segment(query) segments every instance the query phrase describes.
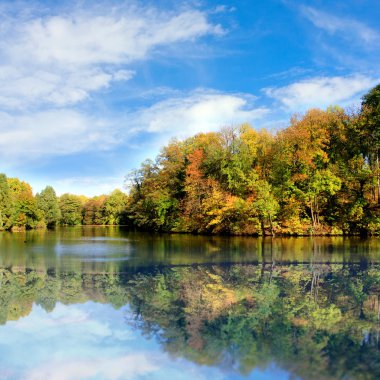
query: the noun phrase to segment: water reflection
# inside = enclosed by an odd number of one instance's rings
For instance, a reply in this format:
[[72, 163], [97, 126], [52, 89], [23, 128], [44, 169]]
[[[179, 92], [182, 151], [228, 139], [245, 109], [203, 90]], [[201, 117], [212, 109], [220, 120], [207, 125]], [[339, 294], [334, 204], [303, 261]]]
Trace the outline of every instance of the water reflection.
[[[247, 237], [210, 237], [172, 234], [160, 235], [143, 234], [128, 232], [116, 227], [80, 227], [76, 228], [62, 228], [56, 231], [32, 231], [18, 234], [0, 233], [0, 266], [11, 267], [51, 268], [57, 270], [73, 270], [85, 261], [94, 265], [82, 265], [81, 270], [86, 271], [104, 272], [137, 269], [144, 267], [204, 264], [216, 264], [277, 262], [286, 263], [349, 263], [365, 261], [372, 263], [380, 263], [380, 238], [367, 239], [336, 237], [258, 239]], [[115, 261], [127, 261], [127, 263], [113, 264], [108, 262]], [[96, 265], [96, 260], [101, 263]]]
[[[336, 239], [261, 241], [254, 239], [201, 238], [188, 236], [148, 236], [111, 230], [99, 231], [79, 229], [39, 235], [11, 235], [1, 240], [0, 301], [0, 366], [0, 379], [46, 379], [203, 378], [237, 379], [241, 378], [360, 379], [380, 379], [380, 301], [380, 269], [377, 238], [371, 241]], [[98, 250], [87, 251], [92, 244], [101, 244]], [[100, 262], [95, 259], [109, 256], [112, 260]], [[57, 253], [57, 245], [69, 247]], [[113, 260], [124, 255], [129, 260]]]

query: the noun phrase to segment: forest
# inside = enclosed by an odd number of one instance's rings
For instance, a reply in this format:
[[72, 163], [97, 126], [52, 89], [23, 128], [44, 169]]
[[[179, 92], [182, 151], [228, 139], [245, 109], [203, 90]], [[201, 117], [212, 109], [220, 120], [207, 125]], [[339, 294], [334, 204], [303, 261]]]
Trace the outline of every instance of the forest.
[[247, 124], [223, 128], [218, 132], [201, 133], [182, 141], [173, 140], [163, 148], [155, 160], [147, 160], [128, 176], [128, 195], [116, 189], [113, 193], [88, 199], [80, 196], [65, 194], [58, 198], [52, 188], [48, 187], [34, 196], [29, 184], [16, 179], [0, 175], [0, 229], [17, 229], [87, 224], [123, 224], [132, 229], [161, 232], [180, 232], [210, 234], [253, 235], [345, 235], [354, 234], [367, 235], [380, 234], [380, 84], [363, 96], [361, 106], [357, 109], [330, 107], [326, 110], [312, 109], [301, 115], [294, 115], [286, 128], [275, 133], [265, 130], [256, 130]]
[[0, 230], [22, 231], [26, 229], [41, 228], [53, 228], [58, 225], [67, 225], [71, 226], [80, 225], [122, 225], [126, 223], [127, 195], [121, 191], [116, 189], [111, 194], [98, 196], [91, 198], [66, 193], [58, 198], [55, 191], [50, 185], [34, 196], [31, 186], [27, 183], [16, 178], [7, 178], [4, 174], [0, 174]]

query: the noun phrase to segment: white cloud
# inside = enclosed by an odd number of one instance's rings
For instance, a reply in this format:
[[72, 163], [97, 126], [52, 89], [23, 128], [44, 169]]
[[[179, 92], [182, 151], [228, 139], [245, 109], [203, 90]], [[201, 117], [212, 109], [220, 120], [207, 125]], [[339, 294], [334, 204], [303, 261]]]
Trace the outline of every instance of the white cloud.
[[[140, 92], [137, 96], [142, 99], [151, 99], [166, 98], [178, 96], [181, 96], [181, 91], [173, 88], [171, 87], [163, 86], [159, 86], [161, 87], [154, 87]], [[134, 97], [136, 97], [136, 94], [133, 94]]]
[[224, 126], [240, 124], [246, 122], [251, 122], [262, 117], [269, 112], [265, 107], [257, 108], [252, 105], [253, 97], [247, 94], [232, 94], [224, 93], [208, 90], [198, 90], [189, 94], [171, 98], [161, 101], [146, 109], [142, 109], [137, 112], [131, 117], [137, 131], [143, 131], [153, 133], [159, 133], [167, 138], [172, 136], [183, 138], [201, 132], [215, 131]]
[[158, 48], [177, 43], [191, 41], [203, 36], [223, 34], [223, 30], [220, 25], [214, 25], [208, 21], [207, 13], [196, 10], [160, 12], [154, 8], [136, 6], [113, 8], [108, 6], [102, 9], [102, 15], [96, 8], [75, 10], [62, 15], [26, 16], [20, 11], [15, 14], [4, 11], [0, 14], [0, 63], [0, 108], [24, 108], [48, 104], [63, 106], [80, 102], [86, 99], [94, 92], [110, 86], [113, 81], [128, 80], [135, 74], [127, 67], [131, 62], [148, 58]]
[[[120, 144], [125, 144], [134, 137], [138, 138], [140, 133], [150, 133], [156, 144], [165, 144], [170, 137], [184, 138], [200, 132], [214, 131], [224, 126], [240, 124], [246, 122], [253, 122], [268, 114], [268, 109], [261, 107], [255, 107], [253, 103], [255, 98], [251, 95], [235, 93], [223, 93], [212, 90], [197, 90], [189, 93], [177, 95], [155, 103], [151, 106], [131, 112], [116, 120], [99, 119], [78, 111], [66, 109], [55, 109], [32, 113], [20, 113], [0, 112], [0, 159], [6, 162], [22, 162], [26, 159], [30, 160], [49, 157], [66, 155], [88, 151], [95, 151], [108, 150]], [[104, 192], [109, 192], [113, 186], [121, 187], [123, 181], [118, 177], [111, 178], [104, 185], [104, 179], [89, 177], [80, 178], [73, 177], [56, 183], [58, 189], [85, 189], [90, 192], [96, 187]]]
[[236, 8], [232, 6], [230, 7], [229, 7], [225, 5], [218, 5], [213, 9], [212, 13], [218, 14], [219, 13], [223, 13], [232, 12], [236, 11]]
[[[123, 191], [124, 189], [125, 174], [118, 176], [107, 176], [91, 177], [87, 176], [81, 177], [75, 177], [63, 178], [52, 182], [53, 187], [59, 189], [58, 195], [68, 192], [70, 193], [91, 195], [92, 196], [102, 194], [107, 194], [118, 188]], [[41, 189], [46, 185], [44, 183]]]
[[117, 143], [116, 131], [109, 122], [92, 118], [73, 110], [61, 109], [63, 110], [51, 110], [38, 112], [31, 114], [20, 114], [0, 113], [0, 158], [9, 162], [19, 159], [32, 159], [44, 156], [46, 157], [76, 153], [92, 149], [103, 150], [107, 149]]
[[338, 76], [332, 77], [319, 77], [302, 80], [283, 87], [275, 88], [268, 88], [264, 90], [267, 96], [271, 97], [279, 101], [288, 109], [294, 111], [301, 111], [307, 108], [317, 107], [324, 108], [330, 105], [338, 105], [345, 106], [358, 101], [361, 94], [369, 89], [377, 83], [377, 80], [366, 76], [357, 74], [352, 76], [342, 77]]
[[375, 30], [360, 22], [350, 18], [338, 17], [311, 7], [303, 6], [301, 9], [302, 14], [312, 22], [317, 27], [331, 34], [340, 33], [342, 37], [351, 39], [349, 40], [357, 39], [359, 42], [371, 45], [380, 43], [380, 34]]
[[43, 379], [56, 380], [70, 380], [74, 379], [78, 380], [87, 379], [91, 379], [97, 377], [108, 380], [127, 379], [139, 378], [155, 371], [160, 368], [156, 364], [152, 364], [152, 360], [142, 353], [138, 353], [120, 357], [112, 358], [103, 358], [75, 360], [75, 359], [60, 361], [54, 361], [33, 369], [26, 375], [26, 380], [39, 380]]
[[0, 107], [21, 109], [28, 105], [33, 105], [38, 106], [45, 105], [64, 106], [77, 103], [84, 100], [90, 96], [90, 93], [107, 87], [114, 81], [129, 80], [135, 73], [130, 70], [118, 70], [113, 73], [106, 72], [99, 68], [88, 68], [75, 71], [62, 69], [58, 71], [39, 70], [32, 72], [24, 68], [16, 68], [9, 66], [0, 67]]
[[66, 308], [62, 303], [57, 303], [56, 307], [54, 308], [54, 312], [48, 315], [43, 313], [45, 323], [41, 324], [40, 319], [41, 317], [36, 315], [36, 313], [32, 313], [28, 318], [21, 318], [14, 324], [14, 328], [20, 332], [27, 333], [36, 333], [36, 330], [41, 330], [37, 333], [45, 333], [49, 330], [53, 330], [57, 327], [61, 327], [65, 325], [74, 325], [85, 324], [89, 322], [89, 314], [85, 311], [79, 308], [71, 307], [73, 308]]
[[162, 357], [157, 358], [157, 354], [137, 349], [133, 352], [128, 346], [133, 346], [136, 335], [125, 327], [123, 312], [127, 309], [123, 308], [121, 312], [115, 310], [109, 305], [104, 305], [87, 302], [82, 305], [64, 305], [58, 302], [53, 311], [48, 313], [35, 306], [30, 314], [16, 322], [10, 322], [7, 326], [15, 340], [7, 344], [8, 352], [22, 341], [30, 340], [28, 347], [35, 345], [32, 356], [23, 361], [19, 361], [15, 367], [25, 373], [19, 377], [28, 380], [42, 379], [57, 380], [77, 380], [99, 378], [110, 380], [139, 378], [159, 369], [158, 363]]
[[154, 9], [145, 9], [129, 8], [120, 14], [112, 11], [103, 15], [94, 15], [87, 12], [76, 13], [68, 16], [56, 16], [43, 19], [36, 19], [26, 22], [19, 30], [19, 36], [9, 49], [11, 54], [19, 58], [21, 56], [32, 58], [35, 62], [46, 64], [89, 65], [104, 63], [111, 64], [121, 64], [145, 58], [151, 50], [161, 45], [166, 45], [178, 42], [191, 40], [209, 34], [220, 34], [224, 32], [220, 26], [209, 24], [206, 13], [196, 10], [185, 11], [176, 14], [171, 12], [159, 12]]

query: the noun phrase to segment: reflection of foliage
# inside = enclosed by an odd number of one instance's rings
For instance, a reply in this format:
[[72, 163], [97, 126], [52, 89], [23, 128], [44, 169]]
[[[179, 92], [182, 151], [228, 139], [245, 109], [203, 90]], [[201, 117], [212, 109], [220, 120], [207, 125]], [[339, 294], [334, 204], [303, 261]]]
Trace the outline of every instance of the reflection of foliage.
[[[225, 269], [218, 267], [209, 268], [197, 267], [169, 270], [153, 275], [139, 275], [138, 288], [134, 289], [131, 299], [131, 304], [137, 315], [139, 324], [147, 333], [156, 334], [166, 349], [174, 355], [180, 355], [203, 364], [238, 363], [241, 373], [248, 373], [254, 368], [268, 366], [274, 361], [298, 377], [311, 379], [332, 378], [376, 379], [380, 374], [378, 351], [379, 338], [378, 319], [379, 308], [378, 291], [380, 280], [378, 266], [361, 270], [359, 265], [346, 268], [336, 265], [320, 265], [316, 267], [266, 267], [235, 265]], [[162, 296], [163, 283], [172, 293], [172, 301], [168, 304], [169, 299]]]
[[380, 331], [378, 326], [380, 313], [379, 293], [380, 287], [380, 267], [376, 265], [356, 264], [316, 264], [308, 266], [281, 266], [271, 263], [262, 265], [200, 266], [188, 266], [124, 275], [119, 274], [50, 273], [31, 271], [15, 273], [5, 269], [0, 270], [0, 316], [2, 324], [30, 313], [34, 301], [50, 312], [57, 301], [68, 304], [93, 300], [119, 307], [129, 302], [134, 316], [130, 321], [147, 335], [157, 337], [166, 350], [176, 356], [182, 356], [202, 364], [235, 366], [242, 373], [249, 373], [255, 368], [265, 368], [274, 362], [297, 377], [311, 379], [374, 379], [380, 377], [379, 339]]
[[0, 323], [4, 323], [9, 320], [16, 320], [23, 316], [28, 315], [32, 309], [33, 302], [40, 305], [48, 312], [53, 310], [57, 301], [67, 304], [84, 302], [88, 300], [112, 304], [115, 308], [119, 308], [127, 303], [127, 294], [121, 284], [120, 276], [96, 274], [92, 275], [76, 273], [47, 274], [43, 272], [29, 271], [22, 273], [13, 273], [9, 270], [4, 269], [0, 269]]

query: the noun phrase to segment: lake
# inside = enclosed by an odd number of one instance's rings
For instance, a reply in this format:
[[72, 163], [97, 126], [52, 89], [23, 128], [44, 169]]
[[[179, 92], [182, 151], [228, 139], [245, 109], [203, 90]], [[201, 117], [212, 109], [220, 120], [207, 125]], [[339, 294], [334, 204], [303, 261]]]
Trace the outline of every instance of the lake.
[[77, 227], [46, 231], [32, 231], [18, 234], [0, 233], [0, 379], [56, 380], [100, 379], [380, 379], [380, 239], [332, 237], [300, 238], [266, 238], [177, 235], [157, 235], [129, 232], [116, 227]]

